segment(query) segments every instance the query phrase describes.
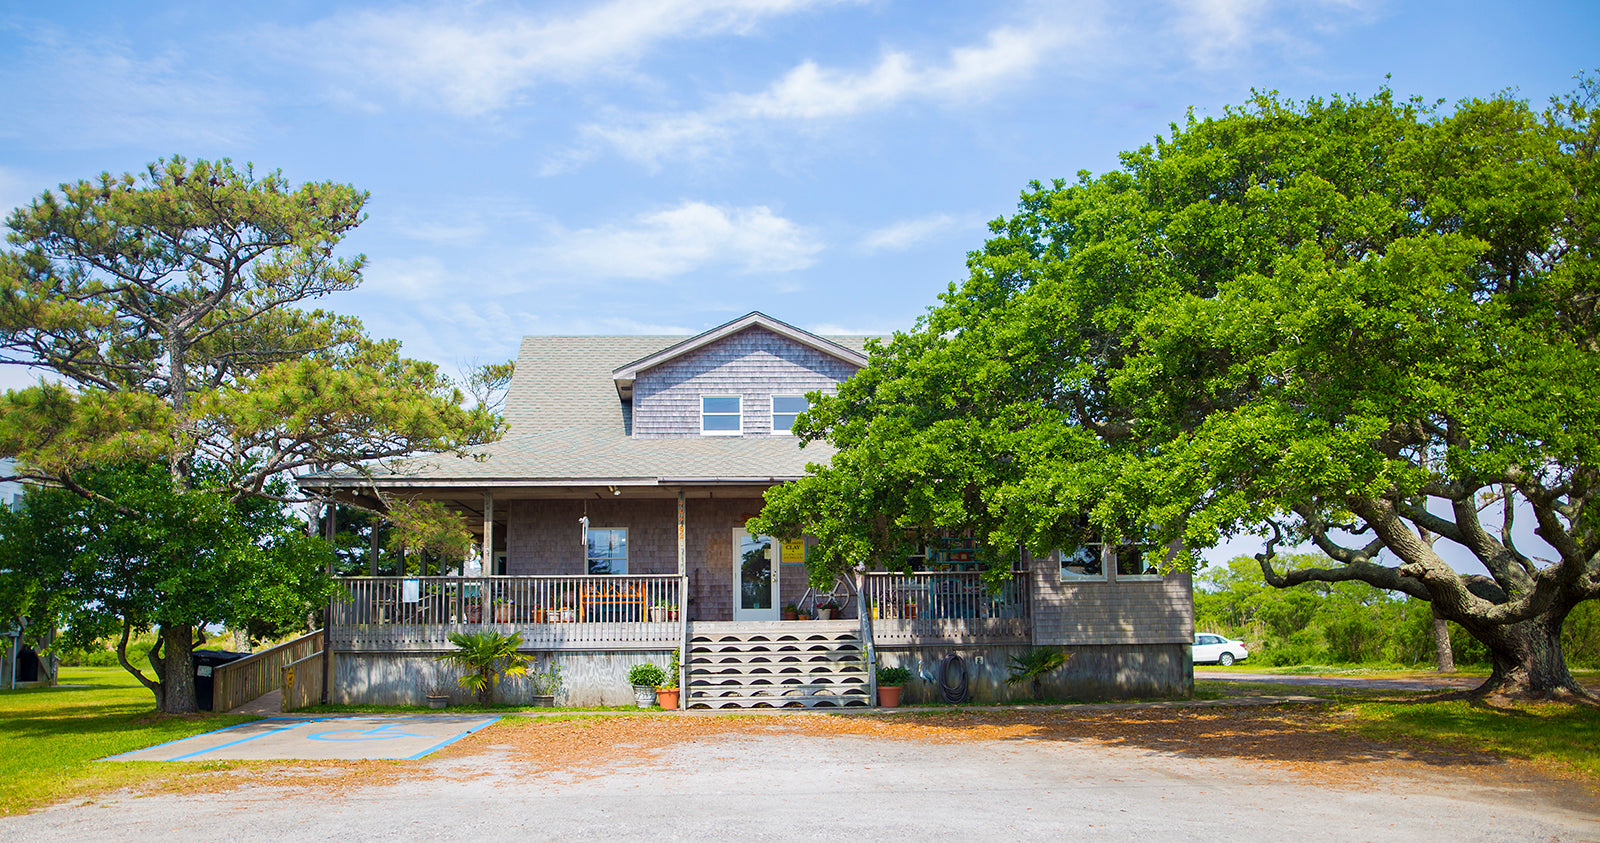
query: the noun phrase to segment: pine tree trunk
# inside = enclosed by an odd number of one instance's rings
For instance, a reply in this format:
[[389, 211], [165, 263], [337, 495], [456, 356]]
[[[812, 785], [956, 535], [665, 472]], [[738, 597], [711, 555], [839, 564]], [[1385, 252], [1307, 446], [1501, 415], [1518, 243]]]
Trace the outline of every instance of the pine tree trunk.
[[1575, 682], [1566, 665], [1561, 640], [1561, 627], [1571, 606], [1559, 606], [1538, 617], [1516, 624], [1469, 631], [1489, 648], [1493, 666], [1490, 678], [1473, 692], [1473, 696], [1490, 696], [1520, 699], [1594, 699]]
[[160, 679], [162, 686], [162, 710], [169, 714], [190, 714], [198, 711], [194, 678], [193, 630], [186, 626], [172, 628], [162, 627], [159, 633], [164, 653], [160, 671]]
[[1447, 620], [1434, 612], [1433, 618], [1437, 671], [1447, 673], [1456, 671]]

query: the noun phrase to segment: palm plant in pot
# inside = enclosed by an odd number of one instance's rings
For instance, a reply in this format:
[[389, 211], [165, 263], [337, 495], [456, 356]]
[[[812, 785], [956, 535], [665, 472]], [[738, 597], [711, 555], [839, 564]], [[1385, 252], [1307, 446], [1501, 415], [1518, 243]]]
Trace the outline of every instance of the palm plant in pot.
[[880, 707], [898, 707], [904, 686], [911, 677], [910, 671], [903, 667], [891, 667], [877, 666], [876, 671], [876, 676], [878, 703]]
[[657, 665], [650, 663], [644, 663], [633, 666], [629, 671], [628, 680], [634, 691], [637, 706], [642, 709], [648, 709], [654, 704], [656, 696], [655, 688], [663, 684], [666, 678], [663, 669]]
[[449, 703], [450, 684], [447, 680], [440, 679], [424, 684], [423, 689], [428, 709], [444, 709]]
[[435, 659], [463, 671], [457, 681], [460, 686], [475, 693], [479, 704], [486, 707], [491, 704], [495, 685], [502, 676], [526, 675], [531, 657], [519, 652], [522, 643], [519, 633], [503, 634], [492, 630], [468, 633], [450, 633], [448, 639], [457, 649], [439, 655]]

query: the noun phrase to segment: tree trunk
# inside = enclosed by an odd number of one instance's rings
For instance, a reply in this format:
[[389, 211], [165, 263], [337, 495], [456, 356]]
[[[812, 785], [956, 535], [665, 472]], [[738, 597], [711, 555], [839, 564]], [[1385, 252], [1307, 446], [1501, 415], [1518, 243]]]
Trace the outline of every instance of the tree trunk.
[[1468, 627], [1468, 631], [1487, 646], [1491, 655], [1493, 670], [1488, 680], [1472, 692], [1474, 696], [1551, 700], [1595, 700], [1573, 678], [1566, 665], [1561, 640], [1562, 625], [1571, 606], [1558, 606], [1543, 615], [1520, 623], [1477, 630]]
[[1436, 662], [1438, 671], [1446, 673], [1456, 671], [1449, 632], [1448, 621], [1435, 611], [1433, 615], [1434, 636], [1436, 648]]
[[190, 714], [198, 711], [194, 678], [193, 630], [186, 626], [174, 627], [162, 627], [159, 632], [164, 655], [159, 670], [162, 692], [158, 701], [163, 712], [170, 714]]

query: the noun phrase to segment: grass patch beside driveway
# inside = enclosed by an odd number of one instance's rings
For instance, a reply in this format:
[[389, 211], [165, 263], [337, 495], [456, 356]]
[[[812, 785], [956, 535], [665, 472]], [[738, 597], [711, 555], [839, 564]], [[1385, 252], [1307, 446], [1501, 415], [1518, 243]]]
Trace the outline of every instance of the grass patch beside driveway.
[[100, 793], [164, 777], [193, 774], [201, 765], [180, 767], [152, 762], [101, 764], [97, 759], [261, 718], [252, 716], [203, 714], [189, 717], [157, 715], [152, 694], [124, 670], [119, 668], [61, 668], [61, 687], [0, 691], [0, 816], [19, 813], [81, 795]]

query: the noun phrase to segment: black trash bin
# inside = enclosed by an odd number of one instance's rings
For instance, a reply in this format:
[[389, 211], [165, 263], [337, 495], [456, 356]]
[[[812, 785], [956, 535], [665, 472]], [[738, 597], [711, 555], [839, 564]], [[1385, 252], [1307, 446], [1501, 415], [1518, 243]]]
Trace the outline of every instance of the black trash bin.
[[196, 694], [198, 709], [208, 711], [213, 710], [213, 676], [215, 668], [250, 655], [249, 653], [217, 650], [194, 650], [193, 654], [194, 658]]

